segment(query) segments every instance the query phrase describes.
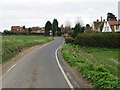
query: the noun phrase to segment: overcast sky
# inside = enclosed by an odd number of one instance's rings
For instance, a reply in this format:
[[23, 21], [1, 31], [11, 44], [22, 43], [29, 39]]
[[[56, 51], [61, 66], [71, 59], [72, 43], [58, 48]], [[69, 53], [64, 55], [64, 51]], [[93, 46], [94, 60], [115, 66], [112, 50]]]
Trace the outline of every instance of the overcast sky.
[[76, 22], [81, 21], [82, 21], [83, 25], [84, 25], [88, 24], [86, 23], [93, 24], [91, 23], [97, 19], [100, 19], [101, 15], [105, 20], [108, 12], [112, 12], [114, 14], [118, 17], [118, 1], [120, 0], [90, 0], [92, 1], [84, 0], [0, 0], [0, 31], [2, 31], [6, 29], [9, 29], [10, 31], [11, 26], [18, 25], [22, 26], [24, 25], [27, 27], [38, 26], [43, 27], [48, 20], [52, 22], [55, 17], [58, 20], [59, 24], [60, 27], [62, 25], [60, 24], [67, 25], [68, 22], [71, 26], [74, 26]]

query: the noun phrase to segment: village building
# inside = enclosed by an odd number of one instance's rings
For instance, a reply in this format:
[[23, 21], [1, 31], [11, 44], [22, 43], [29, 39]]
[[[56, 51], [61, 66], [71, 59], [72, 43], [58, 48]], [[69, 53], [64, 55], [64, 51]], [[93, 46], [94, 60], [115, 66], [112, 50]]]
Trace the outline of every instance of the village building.
[[93, 24], [92, 28], [94, 32], [102, 32], [103, 27], [105, 20], [102, 20], [102, 16], [100, 22], [98, 18], [97, 21], [94, 21]]
[[87, 24], [85, 28], [84, 33], [93, 33], [93, 31], [92, 26], [91, 28], [89, 24]]
[[44, 27], [42, 28], [37, 26], [37, 27], [26, 28], [23, 26], [24, 27], [18, 26], [12, 26], [11, 28], [11, 32], [16, 33], [28, 33], [29, 31], [29, 29], [31, 29], [30, 33], [44, 33], [44, 29], [45, 31]]
[[68, 36], [72, 34], [73, 31], [72, 30], [70, 27], [63, 27], [63, 25], [61, 25], [61, 33], [65, 35], [63, 36]]
[[19, 26], [12, 26], [11, 28], [11, 32], [16, 33], [23, 33], [27, 32], [23, 27]]
[[42, 28], [40, 27], [32, 27], [31, 29], [31, 33], [42, 33]]
[[120, 21], [105, 21], [104, 24], [102, 31], [103, 32], [120, 32]]

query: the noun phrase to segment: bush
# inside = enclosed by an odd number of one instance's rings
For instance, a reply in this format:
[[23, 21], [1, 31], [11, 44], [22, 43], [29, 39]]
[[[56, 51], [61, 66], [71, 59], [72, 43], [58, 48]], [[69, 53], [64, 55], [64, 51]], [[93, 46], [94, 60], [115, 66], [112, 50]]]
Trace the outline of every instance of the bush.
[[120, 84], [119, 84], [117, 79], [105, 69], [103, 65], [98, 66], [96, 67], [91, 63], [85, 63], [81, 66], [78, 66], [78, 68], [80, 72], [81, 73], [86, 77], [91, 80], [92, 80], [92, 81], [95, 85], [96, 86], [102, 89], [110, 88], [111, 89], [117, 90], [118, 89]]
[[87, 34], [78, 34], [78, 35], [75, 40], [74, 43], [77, 44], [84, 46], [90, 46], [101, 47], [116, 48], [120, 47], [120, 42], [119, 44], [120, 37], [119, 33], [97, 33], [89, 34], [85, 33]]
[[[111, 71], [112, 70], [115, 70], [117, 69], [117, 73], [118, 71], [118, 67], [113, 69], [114, 65], [113, 64], [116, 57], [115, 58], [113, 54], [113, 59], [114, 59], [111, 64], [105, 61], [101, 62], [103, 60], [101, 59], [109, 61], [108, 58], [110, 58], [110, 56], [107, 54], [105, 53], [113, 52], [110, 55], [117, 52], [116, 51], [117, 49], [116, 48], [108, 50], [110, 49], [108, 48], [99, 48], [91, 47], [93, 48], [89, 47], [81, 47], [77, 45], [71, 44], [65, 44], [63, 48], [62, 47], [61, 52], [63, 57], [70, 66], [74, 68], [78, 68], [76, 69], [79, 70], [79, 74], [80, 73], [86, 78], [92, 82], [95, 86], [101, 90], [120, 90], [120, 80], [118, 74], [117, 75], [117, 77], [115, 74], [111, 73]], [[98, 57], [104, 54], [105, 55], [108, 55], [107, 57], [103, 56], [102, 57], [104, 58]], [[112, 69], [110, 70], [109, 70], [106, 66], [111, 66], [110, 69]], [[116, 54], [115, 56], [117, 56]]]
[[68, 43], [73, 43], [74, 39], [71, 37], [65, 37], [65, 42]]

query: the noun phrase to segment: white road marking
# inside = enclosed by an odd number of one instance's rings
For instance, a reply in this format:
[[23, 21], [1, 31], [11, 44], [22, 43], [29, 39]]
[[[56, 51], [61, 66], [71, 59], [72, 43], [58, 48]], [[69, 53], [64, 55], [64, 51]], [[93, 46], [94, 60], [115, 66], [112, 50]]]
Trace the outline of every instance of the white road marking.
[[[55, 52], [56, 60], [59, 67], [66, 81], [71, 89], [74, 90], [74, 87], [73, 86], [66, 75], [61, 65], [60, 64], [60, 63], [57, 56], [57, 51], [63, 46], [61, 46], [57, 48]], [[23, 58], [11, 67], [10, 68], [10, 69], [6, 71], [6, 72], [2, 77], [1, 79], [10, 71], [18, 64], [25, 58], [23, 56]], [[49, 43], [45, 44], [44, 45], [39, 48], [41, 48], [47, 45]], [[64, 42], [63, 41], [63, 43], [64, 43]], [[62, 43], [62, 45], [63, 45], [63, 44]], [[29, 52], [29, 54], [30, 54], [30, 53]]]
[[62, 46], [61, 46], [57, 48], [55, 52], [56, 60], [59, 67], [67, 83], [72, 90], [74, 90], [74, 87], [73, 86], [66, 75], [65, 72], [62, 67], [58, 59], [57, 52]]
[[[18, 64], [26, 57], [24, 55], [24, 57], [12, 66], [11, 65], [10, 70], [9, 68], [3, 76], [2, 74], [2, 77], [0, 79], [1, 79], [10, 71]], [[44, 45], [39, 48], [41, 48], [47, 45], [49, 43], [45, 44]], [[31, 53], [26, 54], [29, 55]]]

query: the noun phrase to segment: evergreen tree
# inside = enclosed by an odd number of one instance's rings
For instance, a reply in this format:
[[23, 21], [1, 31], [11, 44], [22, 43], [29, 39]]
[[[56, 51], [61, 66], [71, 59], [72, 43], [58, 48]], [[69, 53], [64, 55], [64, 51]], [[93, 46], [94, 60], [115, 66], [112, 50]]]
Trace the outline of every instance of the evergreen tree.
[[61, 28], [58, 27], [57, 36], [61, 36]]
[[24, 25], [23, 27], [24, 31], [26, 28]]
[[73, 34], [73, 38], [75, 38], [76, 37], [78, 33], [83, 33], [84, 32], [84, 28], [82, 27], [81, 27], [80, 23], [77, 23], [74, 28]]
[[50, 21], [47, 21], [45, 25], [45, 30], [44, 34], [45, 36], [49, 36], [50, 34], [50, 30], [52, 29], [52, 25]]
[[29, 26], [28, 30], [28, 34], [30, 34], [32, 30]]
[[58, 31], [58, 23], [57, 19], [54, 19], [53, 21], [52, 28], [52, 32], [53, 36], [55, 36], [57, 31]]
[[118, 20], [117, 19], [117, 17], [112, 13], [107, 13], [107, 21], [113, 20], [114, 21]]

